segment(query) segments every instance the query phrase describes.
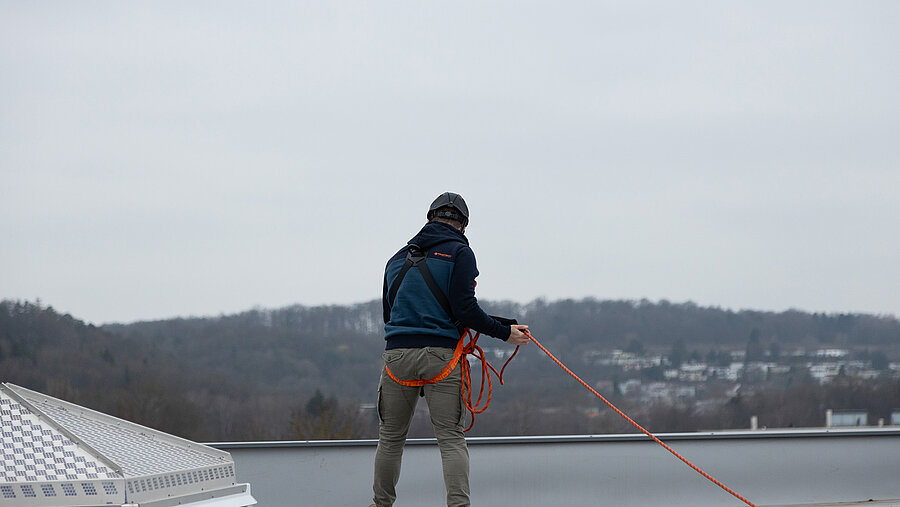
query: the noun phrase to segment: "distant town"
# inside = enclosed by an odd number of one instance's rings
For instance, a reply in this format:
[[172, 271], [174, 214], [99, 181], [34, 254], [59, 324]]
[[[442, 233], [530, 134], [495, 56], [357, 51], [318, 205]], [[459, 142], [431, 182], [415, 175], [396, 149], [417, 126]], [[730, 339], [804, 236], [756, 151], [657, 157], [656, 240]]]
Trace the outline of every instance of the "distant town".
[[[748, 350], [735, 350], [724, 352], [711, 352], [701, 359], [696, 353], [684, 360], [669, 354], [614, 349], [610, 351], [586, 351], [583, 357], [585, 366], [592, 366], [612, 379], [595, 381], [594, 386], [599, 392], [617, 394], [631, 406], [666, 405], [691, 409], [701, 412], [718, 410], [730, 400], [763, 392], [774, 387], [787, 388], [802, 382], [812, 382], [824, 388], [836, 381], [900, 381], [900, 362], [891, 362], [884, 353], [840, 348], [822, 348], [808, 349], [797, 347], [783, 354], [776, 350], [762, 352], [763, 359], [747, 360]], [[861, 407], [856, 409], [822, 408], [822, 426], [900, 425], [900, 408], [894, 408], [889, 416], [870, 419], [867, 409]], [[497, 360], [502, 360], [511, 353], [507, 348], [490, 348], [490, 354]], [[584, 408], [588, 416], [596, 415], [599, 408]], [[746, 422], [750, 426], [756, 426], [756, 415]], [[683, 356], [683, 350], [673, 355]]]

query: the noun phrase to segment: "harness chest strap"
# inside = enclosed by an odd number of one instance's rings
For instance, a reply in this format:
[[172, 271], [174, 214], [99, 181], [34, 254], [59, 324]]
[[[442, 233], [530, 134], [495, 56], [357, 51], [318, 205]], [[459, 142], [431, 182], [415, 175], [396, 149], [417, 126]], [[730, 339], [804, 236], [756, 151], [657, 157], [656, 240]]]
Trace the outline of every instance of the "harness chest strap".
[[453, 371], [463, 354], [465, 333], [458, 340], [453, 357], [450, 362], [446, 365], [438, 375], [430, 379], [420, 379], [402, 380], [395, 376], [390, 370], [385, 364], [385, 370], [389, 377], [399, 384], [410, 387], [420, 387], [427, 384], [434, 384], [443, 380]]

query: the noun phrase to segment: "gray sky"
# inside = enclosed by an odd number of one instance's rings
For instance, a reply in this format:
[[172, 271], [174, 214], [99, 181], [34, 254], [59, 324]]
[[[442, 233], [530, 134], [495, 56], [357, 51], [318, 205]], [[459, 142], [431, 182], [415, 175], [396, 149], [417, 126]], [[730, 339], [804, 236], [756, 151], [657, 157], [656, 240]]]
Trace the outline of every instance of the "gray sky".
[[383, 2], [2, 2], [0, 10], [0, 298], [35, 299], [94, 323], [227, 313], [253, 308], [359, 302], [380, 297], [383, 263], [421, 227], [429, 202], [444, 190], [462, 193], [473, 219], [467, 233], [480, 263], [478, 297], [526, 302], [538, 298], [666, 299], [738, 309], [900, 313], [900, 2], [593, 2], [416, 2]]

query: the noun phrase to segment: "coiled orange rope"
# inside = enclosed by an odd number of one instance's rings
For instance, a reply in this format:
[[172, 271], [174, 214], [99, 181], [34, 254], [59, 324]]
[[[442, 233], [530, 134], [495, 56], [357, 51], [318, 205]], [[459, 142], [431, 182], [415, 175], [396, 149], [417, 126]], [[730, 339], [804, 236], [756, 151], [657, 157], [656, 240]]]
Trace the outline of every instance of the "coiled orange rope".
[[[466, 330], [471, 339], [463, 348], [463, 356], [470, 354], [481, 360], [481, 380], [478, 398], [476, 402], [472, 404], [471, 367], [467, 359], [461, 362], [462, 374], [462, 392], [466, 407], [471, 412], [471, 421], [469, 425], [464, 431], [468, 431], [474, 426], [475, 414], [483, 412], [488, 408], [492, 395], [492, 382], [490, 372], [496, 374], [501, 385], [503, 384], [503, 373], [506, 367], [515, 356], [519, 349], [518, 345], [511, 356], [505, 362], [499, 373], [487, 360], [482, 349], [476, 344], [480, 333], [473, 335], [471, 330]], [[482, 407], [478, 407], [482, 402], [484, 391], [485, 379], [487, 379], [488, 392]]]
[[[456, 368], [457, 363], [461, 363], [462, 384], [461, 388], [466, 408], [471, 412], [471, 421], [469, 425], [464, 431], [468, 431], [473, 427], [475, 420], [475, 414], [483, 412], [488, 408], [492, 395], [492, 381], [490, 371], [498, 376], [499, 382], [503, 385], [503, 372], [505, 368], [518, 352], [518, 346], [501, 369], [499, 373], [487, 360], [482, 349], [477, 344], [480, 333], [472, 334], [472, 330], [466, 329], [460, 337], [455, 349], [453, 358], [442, 370], [439, 374], [430, 379], [417, 379], [403, 380], [398, 378], [386, 365], [385, 370], [389, 377], [401, 385], [412, 387], [418, 387], [439, 382], [447, 377]], [[472, 404], [471, 367], [466, 357], [470, 354], [481, 360], [481, 383], [477, 401]], [[487, 396], [483, 398], [485, 383], [488, 387]], [[464, 342], [467, 335], [469, 339], [468, 343]], [[479, 408], [483, 399], [484, 405]]]

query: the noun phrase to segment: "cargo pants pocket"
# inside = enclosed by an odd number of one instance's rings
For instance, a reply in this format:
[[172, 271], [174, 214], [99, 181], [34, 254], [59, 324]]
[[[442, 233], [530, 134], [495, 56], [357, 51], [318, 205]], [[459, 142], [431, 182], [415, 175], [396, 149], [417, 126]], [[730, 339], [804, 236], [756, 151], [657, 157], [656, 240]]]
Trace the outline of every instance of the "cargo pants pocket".
[[379, 423], [379, 425], [383, 424], [384, 420], [382, 412], [382, 386], [380, 382], [379, 384], [377, 393], [376, 406], [376, 411]]

